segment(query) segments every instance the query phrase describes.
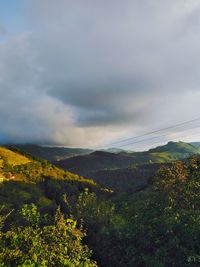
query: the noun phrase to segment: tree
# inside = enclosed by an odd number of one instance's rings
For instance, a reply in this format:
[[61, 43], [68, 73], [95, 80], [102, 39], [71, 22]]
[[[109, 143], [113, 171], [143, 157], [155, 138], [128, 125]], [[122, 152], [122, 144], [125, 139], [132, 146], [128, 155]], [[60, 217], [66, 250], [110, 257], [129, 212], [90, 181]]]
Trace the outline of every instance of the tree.
[[[90, 259], [91, 253], [87, 246], [82, 244], [82, 240], [86, 234], [82, 229], [78, 229], [74, 220], [70, 219], [65, 219], [59, 208], [56, 213], [54, 223], [53, 225], [39, 226], [39, 213], [34, 205], [29, 206], [27, 206], [22, 209], [21, 213], [29, 223], [28, 225], [24, 226], [15, 227], [6, 232], [0, 232], [0, 266], [13, 267], [17, 266], [20, 267], [52, 267], [56, 266], [79, 267], [95, 267], [97, 266], [96, 262]], [[31, 221], [31, 216], [33, 217], [33, 221]]]

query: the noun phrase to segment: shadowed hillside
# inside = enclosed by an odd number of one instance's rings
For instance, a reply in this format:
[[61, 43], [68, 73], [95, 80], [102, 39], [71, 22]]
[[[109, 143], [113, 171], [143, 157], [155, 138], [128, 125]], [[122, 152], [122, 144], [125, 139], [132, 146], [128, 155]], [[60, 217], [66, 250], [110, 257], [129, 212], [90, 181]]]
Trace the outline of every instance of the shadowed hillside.
[[8, 145], [8, 148], [13, 149], [18, 149], [23, 152], [28, 153], [40, 159], [44, 159], [50, 161], [56, 161], [68, 158], [79, 155], [88, 154], [92, 152], [92, 150], [88, 149], [75, 148], [55, 147], [42, 146], [38, 145], [24, 144], [26, 145]]
[[62, 168], [86, 177], [91, 177], [94, 179], [99, 176], [100, 171], [105, 173], [109, 171], [109, 173], [116, 173], [116, 170], [124, 168], [133, 167], [137, 165], [140, 165], [156, 163], [166, 163], [171, 162], [175, 160], [183, 159], [191, 155], [198, 154], [200, 153], [200, 149], [189, 144], [182, 142], [170, 142], [166, 145], [162, 146], [143, 152], [132, 152], [132, 153], [124, 151], [116, 154], [103, 151], [97, 151], [87, 155], [80, 156], [74, 157], [64, 160], [58, 162], [54, 162], [54, 164]]

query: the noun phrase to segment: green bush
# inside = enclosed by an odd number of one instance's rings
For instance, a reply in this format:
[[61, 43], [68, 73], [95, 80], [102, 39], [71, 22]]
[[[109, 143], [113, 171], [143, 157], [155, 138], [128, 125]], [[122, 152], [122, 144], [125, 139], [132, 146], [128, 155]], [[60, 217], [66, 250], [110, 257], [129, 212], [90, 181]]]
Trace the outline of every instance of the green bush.
[[20, 212], [28, 224], [25, 226], [14, 227], [5, 232], [0, 231], [0, 266], [13, 267], [52, 267], [56, 266], [79, 267], [95, 267], [97, 266], [96, 262], [90, 259], [91, 253], [87, 246], [82, 244], [82, 240], [86, 234], [82, 229], [78, 229], [74, 220], [70, 219], [65, 219], [58, 208], [53, 225], [48, 225], [41, 227], [39, 222], [40, 218], [40, 215], [35, 205], [25, 205]]

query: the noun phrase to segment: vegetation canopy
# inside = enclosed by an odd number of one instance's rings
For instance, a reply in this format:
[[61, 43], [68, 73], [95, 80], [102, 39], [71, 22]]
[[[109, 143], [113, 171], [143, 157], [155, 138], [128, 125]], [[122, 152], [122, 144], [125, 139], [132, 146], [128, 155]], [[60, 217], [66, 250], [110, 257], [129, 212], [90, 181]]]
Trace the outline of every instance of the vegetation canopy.
[[[200, 160], [198, 156], [192, 156], [182, 161], [176, 161], [164, 164], [132, 165], [128, 169], [138, 177], [135, 181], [133, 176], [120, 181], [121, 185], [104, 181], [106, 187], [102, 187], [95, 182], [59, 168], [46, 161], [37, 159], [16, 151], [16, 157], [23, 159], [21, 164], [12, 164], [7, 157], [2, 160], [1, 170], [2, 180], [0, 186], [0, 198], [1, 202], [0, 217], [0, 266], [71, 266], [130, 267], [134, 266], [143, 267], [149, 266], [154, 267], [195, 267], [200, 265], [200, 210], [199, 206], [200, 192]], [[108, 189], [111, 184], [117, 185], [115, 190]], [[145, 184], [138, 183], [142, 178]], [[121, 174], [119, 169], [116, 173]]]

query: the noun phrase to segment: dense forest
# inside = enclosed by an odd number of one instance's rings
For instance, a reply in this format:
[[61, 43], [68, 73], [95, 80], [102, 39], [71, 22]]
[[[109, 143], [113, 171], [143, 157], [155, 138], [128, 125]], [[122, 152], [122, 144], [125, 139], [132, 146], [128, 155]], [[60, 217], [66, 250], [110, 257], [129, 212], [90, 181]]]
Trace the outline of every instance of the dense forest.
[[[182, 161], [177, 161], [155, 165], [152, 162], [152, 168], [145, 165], [128, 167], [137, 174], [137, 179], [145, 180], [145, 186], [136, 187], [134, 182], [129, 182], [129, 186], [118, 185], [114, 182], [104, 180], [103, 185], [97, 182], [66, 171], [53, 165], [47, 161], [38, 159], [18, 150], [13, 151], [1, 147], [0, 181], [0, 266], [29, 266], [33, 267], [40, 266], [47, 267], [51, 266], [86, 267], [94, 266], [105, 267], [124, 267], [128, 266], [149, 267], [168, 267], [200, 266], [200, 210], [199, 206], [200, 194], [200, 160], [198, 156], [192, 156]], [[120, 181], [128, 184], [128, 178]], [[120, 175], [120, 170], [114, 174]], [[131, 175], [129, 179], [135, 179]], [[142, 167], [146, 171], [141, 171]], [[114, 189], [110, 187], [114, 184]]]

